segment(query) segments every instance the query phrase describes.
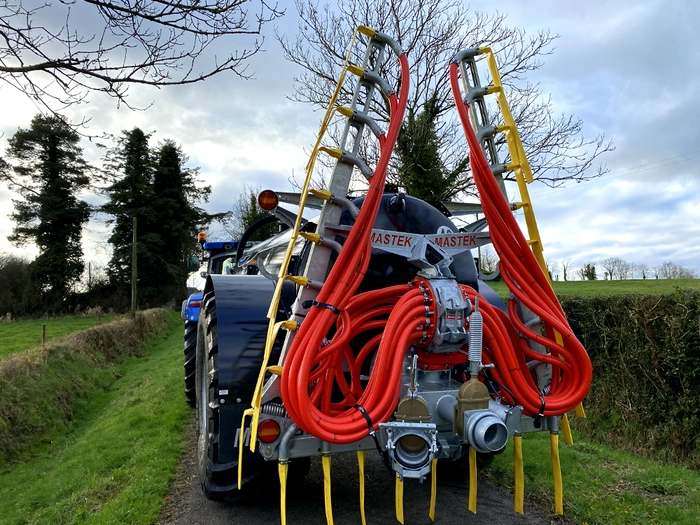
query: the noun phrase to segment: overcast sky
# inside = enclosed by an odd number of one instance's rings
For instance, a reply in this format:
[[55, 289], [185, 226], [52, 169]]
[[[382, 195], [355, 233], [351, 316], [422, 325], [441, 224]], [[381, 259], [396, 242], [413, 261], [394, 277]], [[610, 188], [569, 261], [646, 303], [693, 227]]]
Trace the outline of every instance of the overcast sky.
[[[574, 114], [583, 120], [586, 137], [602, 133], [613, 140], [616, 149], [601, 159], [611, 171], [603, 177], [557, 189], [534, 183], [530, 191], [547, 259], [571, 258], [574, 267], [614, 256], [653, 267], [667, 261], [694, 268], [700, 277], [700, 162], [700, 98], [700, 31], [700, 4], [693, 1], [504, 1], [498, 3], [499, 11], [508, 15], [508, 24], [534, 32], [544, 28], [560, 36], [541, 70], [527, 78], [552, 95], [556, 113]], [[72, 118], [91, 117], [90, 131], [116, 133], [138, 126], [154, 133], [154, 140], [174, 139], [190, 157], [190, 166], [199, 166], [205, 182], [214, 189], [206, 210], [213, 212], [228, 211], [244, 183], [290, 191], [289, 177], [302, 174], [321, 116], [306, 106], [288, 101], [296, 68], [283, 60], [279, 46], [269, 30], [264, 51], [250, 63], [256, 77], [246, 82], [232, 75], [221, 75], [198, 85], [160, 89], [131, 89], [131, 105], [152, 106], [146, 111], [134, 112], [98, 95], [67, 115]], [[0, 89], [0, 128], [2, 148], [18, 127], [28, 127], [36, 108], [28, 101], [4, 85]], [[35, 254], [35, 249], [16, 250], [6, 239], [13, 229], [9, 218], [12, 194], [0, 184], [0, 252]], [[103, 265], [109, 260], [103, 226], [92, 221], [86, 232], [85, 248], [87, 259]], [[282, 33], [292, 33], [297, 24], [291, 4], [284, 19], [276, 24]], [[471, 9], [492, 13], [494, 2], [470, 2]], [[98, 161], [99, 154], [91, 143], [84, 144], [90, 161]]]

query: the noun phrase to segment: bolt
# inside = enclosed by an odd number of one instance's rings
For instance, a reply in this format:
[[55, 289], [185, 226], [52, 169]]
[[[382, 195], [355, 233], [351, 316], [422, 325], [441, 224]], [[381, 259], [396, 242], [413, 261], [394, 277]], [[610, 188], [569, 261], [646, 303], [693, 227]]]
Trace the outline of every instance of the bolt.
[[240, 403], [242, 402], [241, 398], [236, 398], [236, 403]]
[[219, 400], [220, 404], [225, 404], [225, 399], [222, 398]]

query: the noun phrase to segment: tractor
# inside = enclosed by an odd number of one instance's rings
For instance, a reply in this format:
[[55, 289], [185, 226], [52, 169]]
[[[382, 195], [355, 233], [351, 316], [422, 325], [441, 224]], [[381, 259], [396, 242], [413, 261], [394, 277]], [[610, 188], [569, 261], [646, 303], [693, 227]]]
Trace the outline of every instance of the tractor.
[[[194, 408], [196, 399], [195, 380], [196, 335], [202, 297], [202, 291], [195, 291], [182, 303], [181, 316], [184, 322], [184, 371], [185, 397], [188, 404]], [[203, 278], [211, 274], [231, 274], [234, 264], [236, 250], [238, 246], [238, 241], [214, 241], [206, 242], [206, 233], [200, 232], [197, 237], [204, 255], [201, 259], [195, 256], [189, 261], [188, 270], [192, 272], [199, 270], [201, 264], [206, 264], [206, 270], [199, 275]]]

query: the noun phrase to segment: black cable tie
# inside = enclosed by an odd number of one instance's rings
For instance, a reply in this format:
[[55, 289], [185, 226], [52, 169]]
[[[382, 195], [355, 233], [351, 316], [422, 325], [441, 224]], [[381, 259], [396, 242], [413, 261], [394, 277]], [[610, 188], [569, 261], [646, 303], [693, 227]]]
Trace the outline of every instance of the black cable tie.
[[340, 313], [340, 310], [334, 306], [326, 303], [323, 303], [315, 300], [313, 301], [312, 302], [312, 306], [320, 307], [328, 309], [332, 311], [333, 313], [338, 314]]
[[366, 411], [360, 404], [356, 404], [352, 407], [357, 409], [361, 414], [367, 423], [369, 431], [369, 435], [375, 438], [376, 442], [375, 432], [372, 421], [369, 415]]
[[535, 418], [533, 423], [534, 427], [538, 429], [541, 428], [542, 424], [542, 420], [544, 415], [545, 405], [545, 399], [542, 393], [539, 395], [541, 403], [540, 409], [538, 414]]

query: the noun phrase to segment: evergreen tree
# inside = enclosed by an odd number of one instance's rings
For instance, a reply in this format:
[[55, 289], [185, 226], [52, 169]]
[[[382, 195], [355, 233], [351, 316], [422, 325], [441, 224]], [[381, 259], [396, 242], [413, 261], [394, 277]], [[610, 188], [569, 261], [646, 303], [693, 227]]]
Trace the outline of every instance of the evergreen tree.
[[153, 184], [154, 199], [152, 209], [155, 220], [154, 231], [161, 240], [156, 246], [154, 252], [164, 270], [160, 282], [163, 293], [178, 300], [184, 299], [186, 291], [187, 269], [187, 258], [197, 252], [196, 234], [201, 228], [210, 223], [215, 216], [208, 214], [194, 204], [199, 200], [207, 200], [211, 191], [211, 187], [197, 187], [196, 182], [197, 169], [184, 168], [187, 158], [173, 141], [167, 140], [158, 149]]
[[113, 247], [113, 254], [108, 267], [109, 282], [127, 296], [131, 285], [133, 222], [134, 216], [137, 221], [137, 270], [139, 303], [162, 304], [172, 299], [181, 300], [186, 295], [187, 257], [197, 251], [196, 236], [197, 231], [222, 215], [209, 215], [195, 205], [197, 201], [207, 199], [211, 191], [210, 187], [197, 187], [196, 182], [197, 169], [184, 168], [187, 158], [173, 141], [164, 141], [155, 153], [149, 146], [150, 137], [137, 127], [130, 131], [124, 131], [116, 146], [107, 153], [106, 160], [114, 181], [107, 189], [108, 199], [102, 210], [113, 217], [108, 222], [114, 225], [109, 241]]
[[154, 280], [162, 270], [157, 259], [154, 255], [154, 250], [160, 249], [161, 238], [153, 233], [153, 226], [157, 220], [152, 211], [154, 196], [153, 190], [154, 164], [148, 142], [150, 137], [137, 127], [130, 131], [123, 131], [116, 147], [111, 149], [106, 156], [107, 167], [115, 181], [106, 189], [108, 200], [101, 210], [114, 217], [107, 222], [114, 225], [109, 239], [113, 252], [107, 270], [110, 282], [125, 294], [131, 285], [132, 258], [133, 218], [137, 223], [137, 266], [139, 299], [150, 303], [156, 294], [157, 284]]
[[435, 201], [446, 200], [452, 197], [454, 193], [455, 181], [468, 170], [468, 158], [463, 159], [453, 170], [447, 170], [441, 159], [441, 144], [435, 127], [440, 111], [436, 92], [424, 104], [422, 111], [417, 115], [412, 108], [408, 109], [407, 117], [399, 133], [395, 149], [399, 158], [398, 179], [400, 185], [405, 189], [407, 194], [428, 201]]
[[14, 162], [11, 167], [5, 162], [0, 170], [1, 176], [13, 190], [21, 195], [22, 200], [13, 200], [15, 212], [10, 216], [16, 225], [9, 240], [18, 247], [33, 241], [39, 249], [39, 255], [29, 266], [31, 278], [40, 288], [45, 308], [59, 308], [73, 286], [81, 277], [84, 267], [81, 243], [82, 227], [89, 220], [90, 206], [77, 198], [77, 193], [88, 185], [89, 179], [86, 173], [89, 167], [83, 158], [82, 150], [78, 145], [80, 137], [63, 118], [55, 116], [38, 115], [33, 118], [29, 129], [19, 129], [8, 142], [7, 157]]

